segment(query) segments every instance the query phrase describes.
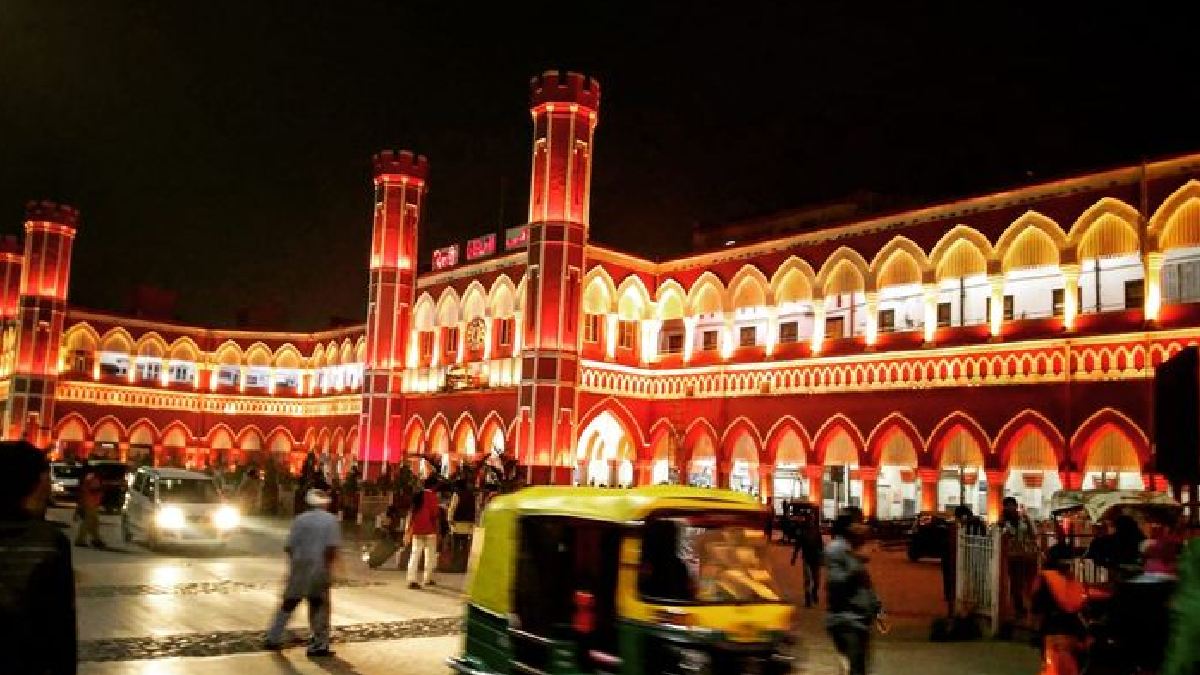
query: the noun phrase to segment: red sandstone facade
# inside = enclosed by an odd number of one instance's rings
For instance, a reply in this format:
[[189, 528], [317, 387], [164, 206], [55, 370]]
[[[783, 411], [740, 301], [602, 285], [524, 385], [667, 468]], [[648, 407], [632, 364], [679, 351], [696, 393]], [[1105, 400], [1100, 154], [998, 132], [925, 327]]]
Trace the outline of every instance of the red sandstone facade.
[[[269, 452], [294, 454], [312, 448], [379, 466], [431, 453], [455, 462], [496, 448], [514, 452], [534, 482], [643, 483], [674, 479], [750, 490], [763, 496], [857, 503], [882, 518], [964, 502], [993, 514], [1006, 493], [1038, 512], [1058, 487], [1108, 485], [1163, 487], [1153, 470], [1152, 367], [1200, 336], [1200, 155], [1187, 156], [1010, 190], [660, 262], [613, 251], [589, 241], [590, 172], [600, 105], [600, 85], [583, 75], [548, 73], [532, 81], [533, 138], [528, 247], [417, 276], [417, 227], [431, 168], [423, 157], [388, 152], [375, 157], [375, 205], [366, 326], [311, 334], [223, 331], [136, 320], [66, 307], [71, 237], [87, 233], [72, 210], [44, 205], [31, 209], [23, 253], [0, 245], [0, 313], [6, 323], [0, 367], [6, 436], [27, 435], [73, 452], [150, 453], [157, 461], [228, 462]], [[59, 344], [57, 364], [38, 349]]]

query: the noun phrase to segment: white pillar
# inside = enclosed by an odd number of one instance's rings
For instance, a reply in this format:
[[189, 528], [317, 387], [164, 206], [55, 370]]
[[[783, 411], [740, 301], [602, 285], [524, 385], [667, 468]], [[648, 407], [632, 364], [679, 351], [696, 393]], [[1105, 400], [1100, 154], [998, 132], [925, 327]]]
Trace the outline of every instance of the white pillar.
[[1072, 263], [1061, 265], [1061, 270], [1064, 280], [1063, 313], [1063, 320], [1064, 328], [1068, 330], [1073, 329], [1078, 310], [1078, 284], [1080, 272], [1080, 265]]
[[614, 359], [617, 345], [618, 329], [618, 316], [616, 313], [605, 315], [605, 343], [606, 348], [605, 353], [607, 358]]
[[1144, 277], [1145, 299], [1144, 318], [1149, 321], [1157, 320], [1162, 302], [1162, 269], [1164, 261], [1164, 253], [1155, 251], [1144, 253]]
[[924, 283], [923, 288], [924, 318], [924, 339], [925, 343], [930, 344], [934, 343], [937, 329], [937, 315], [938, 287], [936, 283]]
[[865, 311], [866, 315], [865, 319], [864, 336], [865, 344], [869, 347], [875, 345], [878, 337], [878, 291], [874, 290], [865, 291]]
[[698, 317], [691, 316], [683, 318], [684, 328], [684, 338], [683, 363], [689, 363], [694, 352], [694, 346]]
[[822, 296], [814, 296], [812, 300], [814, 322], [811, 340], [811, 350], [813, 354], [817, 354], [821, 351], [825, 336], [826, 313], [825, 298]]
[[647, 319], [640, 322], [641, 330], [641, 350], [642, 362], [648, 364], [657, 360], [659, 344], [659, 337], [662, 325], [662, 321], [658, 319]]

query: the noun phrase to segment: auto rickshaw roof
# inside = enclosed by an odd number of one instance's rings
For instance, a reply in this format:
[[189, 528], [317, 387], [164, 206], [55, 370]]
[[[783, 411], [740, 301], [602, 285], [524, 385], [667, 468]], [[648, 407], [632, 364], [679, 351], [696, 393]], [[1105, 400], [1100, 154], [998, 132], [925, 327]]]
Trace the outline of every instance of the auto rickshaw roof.
[[1107, 518], [1111, 513], [1122, 510], [1155, 511], [1165, 514], [1177, 513], [1183, 507], [1169, 495], [1163, 492], [1132, 490], [1063, 490], [1055, 493], [1052, 497], [1052, 512], [1057, 515], [1072, 511], [1081, 510], [1093, 522], [1098, 522]]
[[517, 522], [520, 517], [536, 515], [561, 516], [621, 524], [637, 522], [656, 511], [693, 511], [697, 512], [726, 511], [760, 512], [765, 508], [752, 496], [730, 491], [680, 486], [648, 486], [631, 489], [576, 487], [533, 487], [491, 499], [484, 513], [482, 531], [477, 530], [476, 536], [482, 536], [482, 545], [478, 550], [478, 559], [472, 561], [468, 585], [471, 602], [489, 611], [504, 615], [511, 610], [511, 594], [517, 556]]

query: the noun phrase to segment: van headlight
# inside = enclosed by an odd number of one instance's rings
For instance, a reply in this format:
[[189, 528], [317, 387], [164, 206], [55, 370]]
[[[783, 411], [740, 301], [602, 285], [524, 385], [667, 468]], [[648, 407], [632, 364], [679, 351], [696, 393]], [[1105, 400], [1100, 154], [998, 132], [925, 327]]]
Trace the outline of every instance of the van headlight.
[[236, 528], [240, 522], [240, 514], [237, 509], [229, 505], [225, 505], [217, 509], [212, 516], [212, 521], [215, 527], [222, 530], [230, 530]]
[[155, 521], [158, 526], [164, 529], [182, 529], [186, 523], [186, 516], [180, 508], [173, 506], [166, 506], [159, 509], [156, 514]]
[[679, 647], [677, 651], [679, 659], [679, 667], [681, 672], [690, 674], [701, 675], [709, 675], [711, 672], [711, 657], [706, 652], [694, 649]]

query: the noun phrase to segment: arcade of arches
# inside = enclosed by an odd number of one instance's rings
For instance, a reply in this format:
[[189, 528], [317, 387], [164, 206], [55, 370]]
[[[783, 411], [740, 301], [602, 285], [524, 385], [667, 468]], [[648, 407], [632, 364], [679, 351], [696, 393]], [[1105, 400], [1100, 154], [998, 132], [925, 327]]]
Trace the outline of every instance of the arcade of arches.
[[[581, 419], [574, 456], [558, 458], [560, 481], [583, 485], [619, 487], [677, 482], [704, 487], [723, 487], [753, 494], [777, 507], [784, 500], [818, 501], [828, 516], [844, 505], [856, 505], [880, 519], [907, 517], [920, 511], [945, 510], [964, 503], [977, 513], [996, 515], [1003, 497], [1013, 496], [1034, 516], [1046, 515], [1053, 492], [1066, 488], [1112, 487], [1166, 489], [1163, 478], [1147, 472], [1148, 444], [1141, 430], [1118, 412], [1107, 408], [1094, 415], [1066, 440], [1040, 414], [1027, 410], [1016, 416], [992, 438], [971, 418], [956, 411], [924, 437], [901, 415], [893, 414], [865, 432], [844, 416], [834, 416], [813, 434], [792, 418], [785, 418], [764, 432], [743, 417], [720, 429], [700, 417], [678, 432], [664, 419], [644, 433], [619, 404], [605, 405]], [[467, 415], [452, 427], [440, 415], [428, 428], [416, 417], [410, 422], [406, 443], [409, 456], [435, 454], [449, 471], [464, 459], [477, 458], [482, 447], [499, 452], [512, 445], [507, 427], [493, 414], [480, 428]]]

